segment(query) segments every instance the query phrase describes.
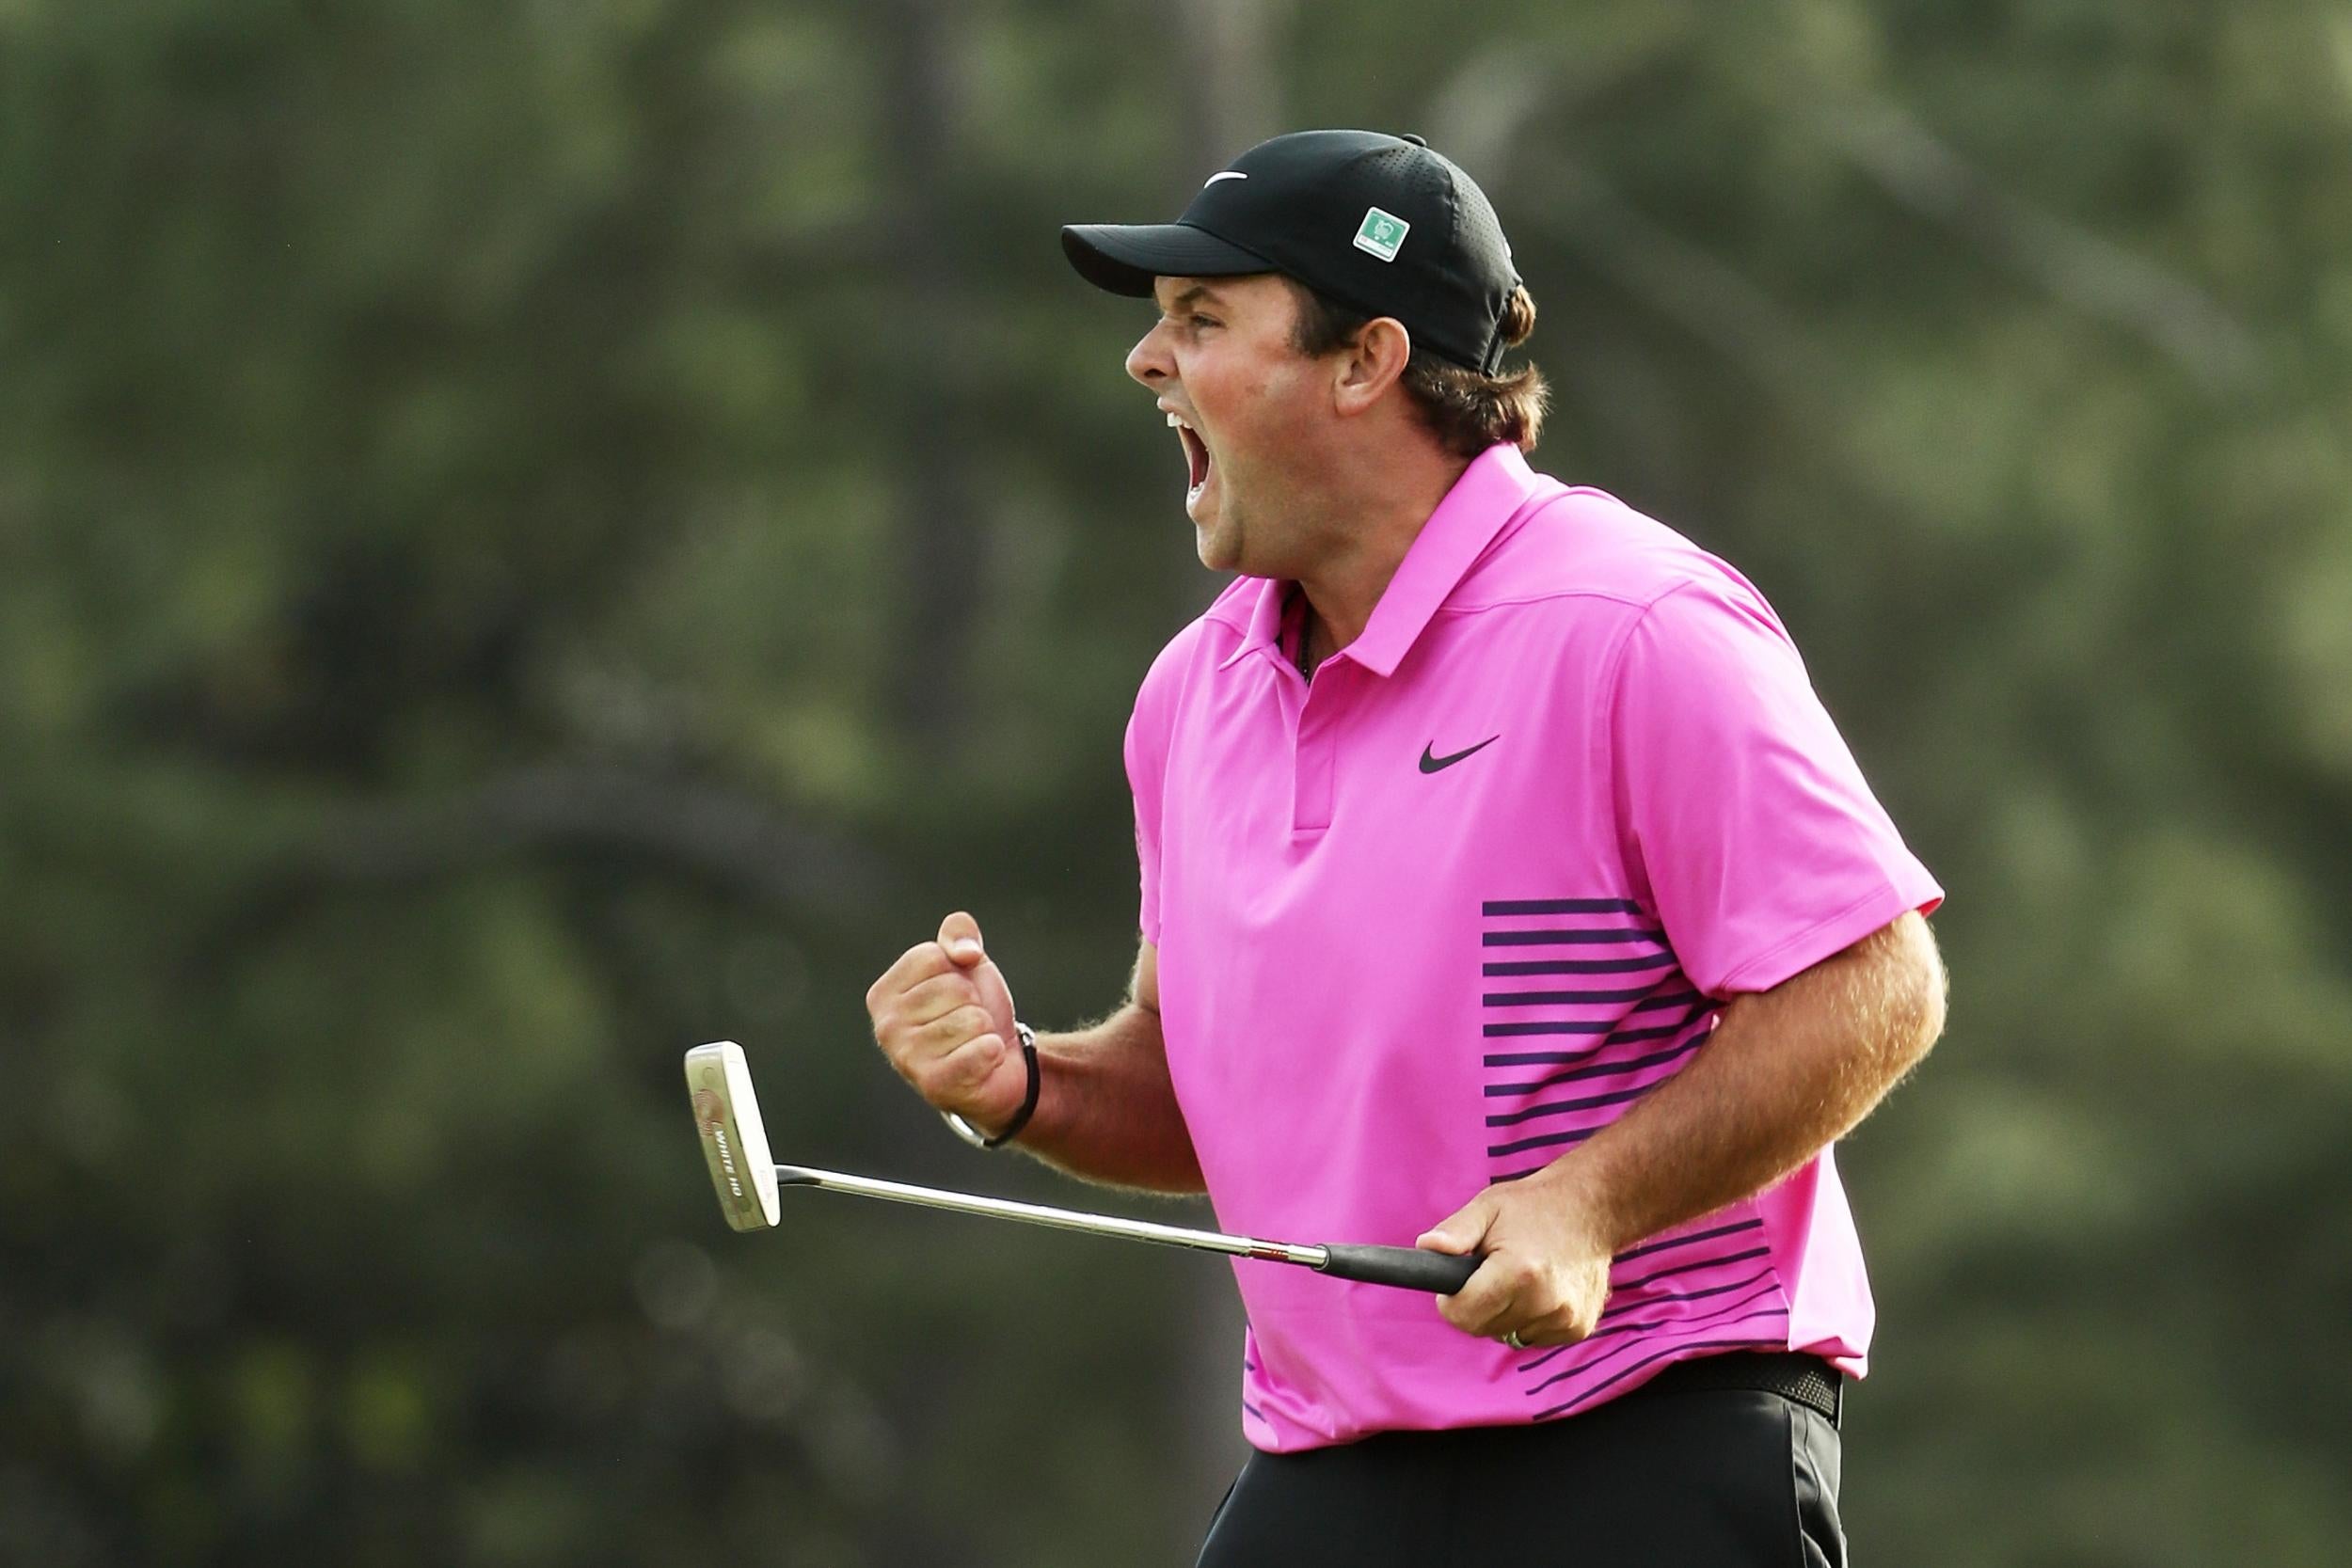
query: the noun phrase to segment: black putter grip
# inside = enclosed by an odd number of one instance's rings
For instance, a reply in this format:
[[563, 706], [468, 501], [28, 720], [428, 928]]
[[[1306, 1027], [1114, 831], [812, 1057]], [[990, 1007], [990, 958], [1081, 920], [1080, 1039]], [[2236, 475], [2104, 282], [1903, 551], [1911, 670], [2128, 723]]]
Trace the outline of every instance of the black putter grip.
[[1361, 1244], [1326, 1244], [1327, 1260], [1319, 1272], [1347, 1279], [1453, 1295], [1460, 1291], [1482, 1261], [1479, 1256], [1456, 1256], [1406, 1247]]

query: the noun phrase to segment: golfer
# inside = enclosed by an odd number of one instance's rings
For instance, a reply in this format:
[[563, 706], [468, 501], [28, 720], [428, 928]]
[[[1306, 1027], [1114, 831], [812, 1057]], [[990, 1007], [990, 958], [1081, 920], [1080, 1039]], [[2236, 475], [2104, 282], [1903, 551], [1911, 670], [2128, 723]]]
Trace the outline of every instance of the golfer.
[[1841, 1386], [1864, 1370], [1874, 1312], [1832, 1148], [1928, 1050], [1943, 1025], [1945, 978], [1924, 920], [1942, 895], [1873, 798], [1772, 609], [1736, 569], [1608, 494], [1531, 470], [1546, 401], [1539, 372], [1506, 361], [1536, 317], [1494, 210], [1467, 174], [1415, 137], [1316, 130], [1273, 138], [1214, 172], [1175, 224], [1066, 228], [1064, 250], [1089, 282], [1158, 306], [1125, 367], [1174, 429], [1200, 561], [1236, 578], [1144, 675], [1124, 746], [1141, 867], [1140, 949], [1125, 1006], [1089, 1030], [1032, 1036], [967, 913], [898, 958], [868, 994], [878, 1041], [898, 1071], [962, 1133], [1105, 1183], [1210, 1195], [1225, 1229], [1419, 1246], [1484, 1259], [1458, 1296], [1434, 1298], [1251, 1260], [1234, 1265], [1249, 1325], [1240, 1363], [1242, 1430], [1254, 1449], [1208, 1530], [1200, 1564], [1843, 1564], [1837, 1501]]

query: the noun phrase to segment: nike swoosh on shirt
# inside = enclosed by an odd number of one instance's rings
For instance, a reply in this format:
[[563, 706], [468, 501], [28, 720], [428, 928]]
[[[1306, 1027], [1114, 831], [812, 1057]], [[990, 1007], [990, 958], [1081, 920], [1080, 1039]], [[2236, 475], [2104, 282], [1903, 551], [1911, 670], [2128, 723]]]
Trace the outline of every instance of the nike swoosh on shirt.
[[1433, 755], [1433, 744], [1425, 746], [1419, 762], [1420, 770], [1425, 774], [1435, 773], [1469, 757], [1500, 738], [1499, 734], [1463, 751], [1441, 757]]

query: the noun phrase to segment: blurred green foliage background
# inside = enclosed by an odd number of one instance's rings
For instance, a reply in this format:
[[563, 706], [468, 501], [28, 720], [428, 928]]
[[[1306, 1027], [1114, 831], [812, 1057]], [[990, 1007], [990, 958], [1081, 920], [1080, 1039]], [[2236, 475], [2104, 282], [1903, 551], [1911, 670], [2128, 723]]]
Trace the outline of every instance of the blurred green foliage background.
[[1884, 800], [1953, 895], [1937, 924], [1956, 982], [1947, 1042], [1844, 1156], [1882, 1296], [1877, 1370], [1850, 1415], [1846, 1506], [1861, 1561], [1936, 1567], [2343, 1562], [2352, 1507], [2352, 12], [2307, 0], [1432, 4], [320, 0], [8, 0], [0, 34], [0, 1560], [29, 1563], [1180, 1564], [1237, 1462], [1238, 1314], [1218, 1264], [805, 1196], [769, 1239], [723, 1231], [688, 1124], [678, 1053], [707, 1037], [746, 1042], [784, 1157], [1067, 1201], [1066, 1183], [950, 1141], [866, 1043], [865, 985], [951, 907], [977, 911], [1030, 1019], [1069, 1026], [1117, 999], [1134, 946], [1134, 868], [1118, 736], [1148, 658], [1216, 586], [1193, 562], [1176, 447], [1119, 361], [1149, 312], [1083, 288], [1058, 257], [1060, 221], [1164, 218], [1239, 147], [1310, 123], [1418, 130], [1480, 177], [1511, 230], [1558, 403], [1538, 466], [1613, 491], [1739, 562], [1776, 602]]

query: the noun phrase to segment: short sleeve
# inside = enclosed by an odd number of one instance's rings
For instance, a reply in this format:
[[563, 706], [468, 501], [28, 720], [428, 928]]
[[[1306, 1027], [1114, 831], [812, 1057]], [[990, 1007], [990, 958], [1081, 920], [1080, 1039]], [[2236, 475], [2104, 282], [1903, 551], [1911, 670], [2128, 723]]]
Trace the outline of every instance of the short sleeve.
[[1164, 776], [1164, 736], [1152, 733], [1144, 708], [1142, 697], [1129, 721], [1124, 739], [1125, 768], [1134, 804], [1135, 832], [1140, 884], [1139, 930], [1144, 940], [1157, 946], [1160, 936], [1159, 885], [1161, 794]]
[[1125, 734], [1123, 752], [1126, 775], [1133, 799], [1140, 888], [1139, 929], [1143, 939], [1157, 947], [1161, 934], [1160, 884], [1163, 807], [1170, 743], [1189, 660], [1200, 643], [1202, 622], [1193, 622], [1159, 653], [1141, 684]]
[[1816, 693], [1793, 643], [1761, 594], [1727, 570], [1722, 578], [1686, 581], [1651, 604], [1626, 634], [1611, 692], [1611, 773], [1622, 851], [1639, 895], [1658, 917], [1686, 975], [1709, 996], [1767, 990], [1881, 928], [1910, 910], [1932, 911], [1944, 895], [1925, 866], [1907, 849]]

